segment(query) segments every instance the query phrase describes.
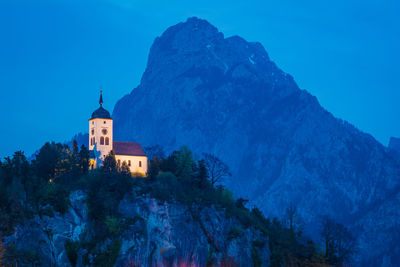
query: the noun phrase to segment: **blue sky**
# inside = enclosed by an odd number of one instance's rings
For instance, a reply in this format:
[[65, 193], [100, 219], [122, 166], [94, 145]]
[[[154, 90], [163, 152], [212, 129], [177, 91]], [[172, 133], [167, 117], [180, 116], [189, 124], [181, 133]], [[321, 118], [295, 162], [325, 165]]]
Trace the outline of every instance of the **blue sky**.
[[227, 36], [239, 35], [250, 41], [260, 41], [279, 67], [293, 76], [301, 88], [307, 90], [317, 97], [322, 105], [337, 117], [343, 118], [362, 130], [371, 134], [386, 146], [390, 136], [400, 136], [400, 69], [398, 65], [400, 61], [400, 2], [392, 0], [348, 0], [326, 1], [317, 0], [293, 1], [286, 0], [272, 1], [224, 1], [198, 1], [68, 0], [0, 0], [0, 111], [2, 115], [0, 133], [1, 145], [0, 158], [9, 155], [17, 150], [24, 150], [29, 155], [47, 141], [62, 141], [70, 139], [75, 133], [87, 131], [87, 121], [91, 113], [98, 105], [98, 89], [103, 86], [105, 105], [111, 112], [116, 101], [136, 87], [145, 68], [149, 49], [155, 37], [160, 35], [166, 28], [192, 16], [197, 16], [208, 20]]

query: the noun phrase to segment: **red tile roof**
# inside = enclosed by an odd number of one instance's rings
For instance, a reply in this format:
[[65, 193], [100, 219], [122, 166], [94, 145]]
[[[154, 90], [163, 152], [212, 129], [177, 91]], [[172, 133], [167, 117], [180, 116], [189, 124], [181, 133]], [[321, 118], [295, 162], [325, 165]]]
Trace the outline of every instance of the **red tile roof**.
[[131, 142], [125, 142], [113, 141], [113, 149], [115, 154], [118, 155], [138, 156], [146, 156], [146, 155], [141, 146], [139, 143]]

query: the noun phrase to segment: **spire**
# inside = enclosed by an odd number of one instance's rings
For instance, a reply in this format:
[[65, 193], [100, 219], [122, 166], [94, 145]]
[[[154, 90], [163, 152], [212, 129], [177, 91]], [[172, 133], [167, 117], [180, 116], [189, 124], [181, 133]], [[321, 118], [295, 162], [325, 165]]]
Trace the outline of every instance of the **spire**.
[[103, 103], [102, 93], [102, 90], [100, 90], [100, 98], [99, 103], [101, 107]]

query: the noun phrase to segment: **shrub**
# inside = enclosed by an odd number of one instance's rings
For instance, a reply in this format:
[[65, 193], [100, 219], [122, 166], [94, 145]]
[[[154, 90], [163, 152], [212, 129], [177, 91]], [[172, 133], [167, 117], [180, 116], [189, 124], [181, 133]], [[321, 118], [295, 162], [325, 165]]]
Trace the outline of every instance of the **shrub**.
[[57, 184], [54, 182], [44, 184], [42, 189], [40, 198], [42, 203], [40, 204], [45, 205], [49, 204], [54, 207], [54, 210], [59, 212], [64, 215], [67, 210], [68, 210], [70, 201], [69, 200], [69, 192], [61, 185]]
[[157, 177], [156, 179], [156, 183], [153, 185], [152, 190], [152, 195], [156, 198], [160, 200], [167, 201], [173, 200], [179, 198], [179, 189], [181, 188], [176, 176], [173, 173], [169, 172], [160, 172]]
[[114, 237], [119, 235], [121, 230], [120, 223], [118, 219], [114, 217], [107, 217], [105, 221], [106, 226], [107, 224], [107, 229], [109, 234]]
[[42, 215], [52, 217], [54, 217], [54, 212], [52, 207], [51, 206], [47, 206], [45, 207], [40, 211]]
[[251, 250], [251, 256], [253, 264], [254, 267], [260, 267], [262, 264], [262, 260], [259, 254], [258, 253], [257, 249], [254, 247], [252, 247]]
[[69, 261], [73, 267], [76, 266], [78, 257], [79, 243], [80, 242], [70, 240], [66, 240], [64, 244], [65, 249], [66, 251], [67, 257]]
[[232, 240], [234, 239], [242, 236], [243, 229], [240, 227], [235, 227], [231, 229], [228, 234], [228, 240]]
[[104, 267], [109, 267], [114, 266], [118, 257], [120, 249], [121, 249], [121, 241], [116, 239], [115, 239], [111, 241], [111, 242], [106, 248], [106, 250], [102, 251], [98, 251], [95, 256], [94, 259], [93, 265], [95, 266]]
[[263, 240], [254, 240], [252, 244], [253, 246], [261, 249], [265, 247], [266, 242]]

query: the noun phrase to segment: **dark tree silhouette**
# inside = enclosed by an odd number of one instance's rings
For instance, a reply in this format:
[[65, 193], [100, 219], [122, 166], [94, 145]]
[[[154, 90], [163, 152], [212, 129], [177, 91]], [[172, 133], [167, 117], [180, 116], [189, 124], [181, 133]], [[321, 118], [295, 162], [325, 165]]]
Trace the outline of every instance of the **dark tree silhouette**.
[[199, 160], [196, 167], [195, 176], [195, 182], [199, 188], [203, 188], [207, 184], [207, 180], [209, 176], [205, 164], [204, 160]]
[[118, 171], [118, 168], [116, 160], [114, 151], [112, 149], [107, 156], [105, 158], [103, 162], [103, 169], [109, 172], [114, 172]]
[[231, 174], [227, 165], [214, 155], [206, 153], [203, 153], [204, 160], [205, 166], [208, 172], [210, 181], [212, 185], [216, 185], [214, 184], [219, 183], [223, 180], [224, 177], [231, 176]]
[[165, 157], [165, 153], [162, 147], [163, 146], [158, 145], [154, 145], [154, 146], [145, 147], [144, 149], [148, 157], [149, 161], [151, 161], [156, 158], [160, 159], [164, 159]]
[[299, 215], [297, 211], [297, 207], [296, 207], [295, 203], [290, 203], [288, 207], [286, 208], [285, 215], [286, 222], [288, 226], [290, 231], [294, 232], [298, 230], [300, 223], [300, 219]]
[[79, 153], [79, 163], [81, 170], [83, 174], [87, 173], [89, 168], [89, 151], [83, 144]]
[[321, 235], [325, 244], [325, 256], [329, 263], [334, 264], [332, 265], [342, 266], [345, 261], [349, 261], [355, 252], [356, 248], [356, 241], [355, 239], [346, 227], [336, 222], [330, 218], [326, 217], [322, 219], [322, 228]]

